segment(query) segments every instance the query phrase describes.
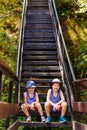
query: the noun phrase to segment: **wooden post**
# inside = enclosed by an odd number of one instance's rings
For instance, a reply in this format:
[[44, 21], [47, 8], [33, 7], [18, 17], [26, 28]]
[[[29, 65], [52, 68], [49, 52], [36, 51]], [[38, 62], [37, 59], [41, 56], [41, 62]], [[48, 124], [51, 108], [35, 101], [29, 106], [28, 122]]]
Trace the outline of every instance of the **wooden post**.
[[[12, 95], [13, 83], [14, 82], [10, 81], [9, 86], [9, 90], [8, 99], [8, 103], [11, 103], [12, 99]], [[6, 121], [6, 130], [9, 126], [10, 120], [10, 117], [8, 117]]]
[[2, 98], [2, 73], [0, 71], [0, 102]]
[[[16, 103], [17, 105], [18, 101], [18, 85], [16, 85], [15, 90], [14, 103]], [[15, 115], [14, 118], [14, 122], [17, 121], [17, 115]]]
[[12, 95], [13, 83], [14, 82], [10, 81], [9, 86], [9, 94], [8, 99], [8, 103], [11, 103], [12, 99]]

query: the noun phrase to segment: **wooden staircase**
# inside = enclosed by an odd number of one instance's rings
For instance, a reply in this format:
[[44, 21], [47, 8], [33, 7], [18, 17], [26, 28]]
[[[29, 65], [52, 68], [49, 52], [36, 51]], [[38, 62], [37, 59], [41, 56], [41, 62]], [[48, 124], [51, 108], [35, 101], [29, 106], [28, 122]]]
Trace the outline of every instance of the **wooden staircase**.
[[[79, 87], [80, 85], [84, 87], [85, 85], [87, 88], [87, 78], [81, 80], [77, 80], [75, 79], [71, 65], [67, 51], [63, 37], [61, 28], [54, 2], [54, 0], [24, 0], [23, 12], [22, 19], [20, 38], [19, 50], [18, 51], [17, 70], [17, 74], [15, 75], [14, 73], [1, 57], [0, 60], [0, 119], [6, 119], [6, 129], [9, 130], [17, 130], [20, 126], [37, 127], [44, 127], [48, 128], [57, 127], [70, 127], [70, 129], [75, 130], [87, 130], [87, 125], [79, 122], [77, 117], [78, 117], [79, 112], [83, 113], [87, 113], [87, 102], [77, 102], [76, 99], [74, 100], [75, 95], [72, 94], [76, 92], [77, 91], [73, 88], [77, 86]], [[25, 87], [26, 81], [30, 80], [34, 80], [36, 83], [37, 87], [37, 91], [39, 94], [41, 104], [44, 110], [44, 103], [46, 100], [46, 95], [48, 88], [49, 90], [51, 80], [56, 77], [56, 78], [60, 78], [62, 82], [62, 89], [65, 95], [67, 103], [68, 103], [68, 109], [66, 115], [68, 122], [66, 123], [59, 123], [58, 120], [60, 115], [57, 113], [51, 113], [52, 119], [53, 119], [51, 123], [42, 123], [39, 118], [39, 113], [37, 112], [31, 112], [32, 117], [36, 117], [36, 121], [35, 119], [34, 122], [28, 123], [26, 121], [20, 120], [21, 116], [23, 117], [25, 116], [21, 110], [20, 112], [20, 104], [23, 103], [23, 92], [25, 91]], [[6, 103], [2, 102], [2, 91], [4, 87], [3, 78], [3, 74], [7, 78], [8, 76], [11, 80], [9, 82], [9, 87], [8, 100]], [[14, 122], [10, 121], [10, 117], [14, 118]], [[46, 116], [45, 111], [44, 111], [44, 115]], [[72, 115], [72, 111], [73, 109], [73, 113]], [[74, 119], [73, 117], [74, 114]], [[72, 92], [73, 89], [73, 93]]]
[[[22, 67], [21, 71], [21, 75], [20, 82], [21, 80], [20, 95], [20, 101], [23, 102], [23, 93], [25, 90], [25, 85], [26, 81], [30, 80], [34, 80], [36, 84], [37, 88], [37, 92], [38, 92], [41, 104], [44, 111], [44, 103], [46, 100], [46, 95], [47, 91], [50, 87], [50, 83], [53, 78], [59, 78], [62, 82], [62, 77], [60, 69], [59, 61], [58, 57], [58, 53], [55, 35], [54, 29], [54, 25], [53, 21], [49, 7], [49, 1], [47, 0], [28, 0], [28, 4], [27, 4], [25, 20], [24, 37], [23, 45], [22, 64], [21, 62]], [[51, 113], [51, 117], [52, 115], [55, 119], [57, 118], [56, 122], [53, 122], [49, 125], [46, 123], [37, 122], [29, 123], [21, 121], [20, 125], [30, 126], [46, 127], [71, 127], [71, 123], [70, 122], [62, 124], [58, 123], [59, 114], [55, 113]], [[32, 112], [30, 114], [33, 116], [37, 116], [39, 119], [39, 113], [30, 111]], [[69, 120], [70, 121], [71, 121], [71, 117], [70, 116], [69, 111], [67, 111], [67, 116]], [[18, 115], [24, 116], [23, 112], [19, 112], [21, 113]], [[64, 88], [62, 85], [62, 90], [64, 90]], [[44, 114], [46, 117], [45, 111]]]

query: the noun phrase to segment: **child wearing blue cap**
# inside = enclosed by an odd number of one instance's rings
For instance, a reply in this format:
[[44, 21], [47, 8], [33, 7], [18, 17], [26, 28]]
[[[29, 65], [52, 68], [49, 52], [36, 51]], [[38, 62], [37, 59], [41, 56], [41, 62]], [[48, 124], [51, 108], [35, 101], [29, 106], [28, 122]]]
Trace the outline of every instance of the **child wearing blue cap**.
[[35, 87], [35, 82], [31, 80], [29, 81], [27, 81], [26, 86], [27, 91], [25, 92], [24, 93], [24, 102], [21, 106], [22, 110], [25, 114], [27, 118], [27, 121], [30, 122], [31, 122], [31, 117], [29, 113], [29, 110], [38, 110], [39, 113], [41, 117], [41, 121], [44, 122], [45, 122], [45, 116], [44, 118], [43, 113], [41, 105], [39, 101], [38, 93], [36, 92], [35, 91], [36, 85]]
[[66, 122], [67, 121], [65, 117], [64, 118], [67, 108], [67, 104], [65, 100], [64, 94], [63, 93], [60, 89], [60, 85], [61, 83], [59, 79], [57, 78], [56, 78], [52, 80], [51, 84], [52, 88], [48, 90], [47, 96], [47, 100], [45, 104], [45, 109], [47, 117], [46, 120], [47, 123], [51, 122], [51, 118], [50, 113], [52, 111], [56, 112], [57, 111], [61, 111], [61, 113], [60, 120], [58, 121], [62, 122]]

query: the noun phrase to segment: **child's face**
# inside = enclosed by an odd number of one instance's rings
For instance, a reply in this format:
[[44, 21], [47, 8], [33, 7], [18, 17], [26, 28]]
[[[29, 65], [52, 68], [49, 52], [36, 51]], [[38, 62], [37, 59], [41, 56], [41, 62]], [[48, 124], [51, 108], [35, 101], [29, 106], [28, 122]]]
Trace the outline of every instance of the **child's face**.
[[35, 88], [33, 87], [29, 88], [28, 87], [28, 92], [33, 93], [34, 93]]
[[58, 91], [60, 88], [60, 84], [58, 83], [53, 83], [52, 88], [54, 91]]

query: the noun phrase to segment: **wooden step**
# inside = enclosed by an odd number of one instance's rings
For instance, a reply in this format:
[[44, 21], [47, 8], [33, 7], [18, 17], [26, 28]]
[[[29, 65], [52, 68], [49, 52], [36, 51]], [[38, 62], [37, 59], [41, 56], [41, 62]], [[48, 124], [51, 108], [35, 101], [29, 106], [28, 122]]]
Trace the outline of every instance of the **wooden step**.
[[52, 25], [52, 20], [51, 22], [48, 18], [47, 20], [41, 20], [43, 19], [39, 20], [34, 20], [36, 21], [30, 20], [26, 22], [27, 26], [29, 24], [35, 25], [33, 24], [48, 24]]
[[44, 60], [45, 61], [52, 60], [56, 61], [55, 60], [57, 61], [58, 60], [57, 56], [38, 56], [40, 57], [36, 56], [25, 56], [24, 58], [23, 56], [23, 61], [30, 61], [28, 60], [34, 61], [32, 60], [39, 61], [43, 61]]
[[25, 61], [24, 63], [23, 61], [23, 66], [26, 65], [27, 66], [31, 66], [29, 65], [33, 66], [31, 65], [36, 66], [38, 66], [36, 65], [41, 66], [53, 66], [51, 65], [55, 66], [59, 65], [58, 61]]
[[32, 13], [35, 14], [49, 14], [50, 16], [50, 11], [47, 9], [40, 10], [38, 9], [39, 10], [31, 9], [31, 8], [25, 13], [28, 14]]
[[[34, 73], [36, 72], [32, 72], [29, 70], [26, 71], [28, 72], [22, 72], [21, 78], [22, 77], [23, 78], [27, 77], [25, 78], [30, 77], [46, 77], [44, 78], [49, 77], [49, 78], [52, 77], [58, 77], [56, 76], [61, 77], [61, 73], [59, 72], [38, 72]], [[29, 71], [30, 71], [30, 72], [29, 73]]]
[[41, 23], [37, 24], [39, 23], [35, 24], [37, 23], [33, 24], [35, 23], [31, 24], [26, 24], [26, 28], [34, 28], [32, 27], [36, 28], [34, 27], [41, 28], [53, 28], [52, 26], [52, 22], [51, 24], [47, 23], [43, 23], [45, 24]]
[[50, 8], [47, 6], [28, 6], [27, 9], [27, 11], [32, 10], [46, 10]]
[[23, 31], [26, 33], [47, 33], [45, 32], [50, 33], [54, 33], [54, 31], [52, 29], [48, 30], [39, 30], [41, 29], [35, 30], [29, 30], [27, 29]]
[[50, 47], [49, 48], [53, 47], [51, 48], [56, 48], [56, 43], [54, 42], [55, 43], [45, 42], [46, 43], [42, 42], [44, 43], [38, 42], [35, 43], [35, 42], [31, 43], [24, 43], [24, 46], [31, 47], [35, 48], [33, 47], [37, 48], [35, 47], [39, 48], [40, 47], [47, 49], [46, 48]]
[[[52, 80], [53, 78], [50, 78], [48, 79], [46, 78], [45, 80], [44, 78], [39, 78], [39, 79], [38, 78], [34, 78], [32, 77], [30, 78], [30, 80], [34, 80], [36, 84], [43, 84], [44, 85], [44, 84], [48, 84], [51, 83]], [[21, 79], [21, 82], [26, 83], [29, 80], [29, 78], [28, 79], [25, 79], [23, 78], [23, 79]], [[60, 78], [57, 76], [56, 78]], [[55, 77], [54, 77], [55, 78]], [[61, 79], [61, 78], [60, 79]]]
[[[32, 50], [33, 52], [33, 50], [38, 51], [36, 50], [40, 51], [38, 50], [43, 51], [41, 50], [45, 51], [44, 50], [46, 51], [49, 50], [52, 51], [50, 50], [54, 51], [55, 50], [56, 51], [57, 50], [55, 45], [53, 46], [43, 46], [35, 45], [37, 46], [32, 46], [32, 42], [31, 45], [27, 43], [27, 45], [25, 42], [24, 46], [24, 50], [28, 50], [28, 51]], [[30, 41], [29, 42], [30, 44]]]
[[27, 20], [25, 21], [33, 20], [31, 21], [39, 19], [37, 20], [44, 20], [42, 19], [47, 20], [51, 20], [51, 16], [49, 15], [44, 16], [46, 15], [29, 15], [27, 14], [26, 18], [27, 16]]
[[28, 35], [24, 35], [24, 39], [30, 40], [37, 39], [35, 40], [39, 39], [42, 40], [43, 38], [45, 40], [46, 39], [48, 40], [51, 39], [49, 40], [54, 39], [56, 38], [54, 36], [42, 35], [38, 34], [40, 35], [34, 35], [36, 36], [30, 35], [32, 36]]
[[29, 66], [23, 66], [22, 69], [22, 71], [27, 71], [28, 70], [34, 72], [32, 71], [36, 72], [34, 71], [39, 72], [56, 72], [54, 71], [58, 72], [60, 71], [60, 70], [59, 66], [46, 66], [48, 67], [42, 66], [31, 66], [33, 67]]
[[[49, 86], [43, 85], [45, 86], [39, 86], [41, 85], [37, 84], [36, 85], [37, 88], [35, 89], [40, 90], [48, 90], [50, 88], [50, 84]], [[26, 90], [25, 86], [21, 86], [20, 88], [22, 89], [20, 90], [24, 92]]]
[[53, 31], [52, 33], [46, 32], [27, 32], [27, 30], [24, 34], [25, 36], [34, 37], [40, 37], [38, 36], [43, 37], [41, 36], [46, 37], [48, 36], [49, 37], [54, 37]]
[[64, 123], [54, 122], [48, 123], [36, 122], [32, 122], [30, 123], [25, 121], [21, 121], [20, 124], [20, 126], [24, 126], [35, 127], [47, 127], [45, 128], [54, 127], [72, 127], [72, 123], [70, 122]]
[[57, 52], [55, 51], [24, 51], [23, 55], [57, 55]]

